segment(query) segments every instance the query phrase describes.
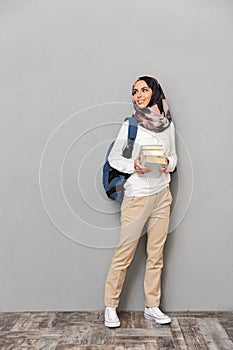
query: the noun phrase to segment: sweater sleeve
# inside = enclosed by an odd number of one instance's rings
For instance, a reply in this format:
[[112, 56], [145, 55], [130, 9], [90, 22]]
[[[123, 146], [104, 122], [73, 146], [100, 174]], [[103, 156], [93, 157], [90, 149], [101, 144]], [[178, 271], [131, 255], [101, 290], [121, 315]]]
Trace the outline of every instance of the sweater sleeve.
[[131, 159], [123, 158], [122, 153], [127, 144], [128, 132], [128, 122], [124, 122], [122, 125], [120, 130], [115, 141], [112, 149], [109, 155], [108, 160], [111, 166], [119, 171], [131, 174], [135, 172], [134, 165], [134, 159], [130, 158]]
[[168, 156], [167, 157], [167, 158], [169, 162], [168, 167], [166, 171], [166, 172], [170, 172], [174, 171], [175, 168], [177, 163], [177, 158], [175, 142], [175, 128], [173, 123], [171, 123], [170, 128], [170, 151]]

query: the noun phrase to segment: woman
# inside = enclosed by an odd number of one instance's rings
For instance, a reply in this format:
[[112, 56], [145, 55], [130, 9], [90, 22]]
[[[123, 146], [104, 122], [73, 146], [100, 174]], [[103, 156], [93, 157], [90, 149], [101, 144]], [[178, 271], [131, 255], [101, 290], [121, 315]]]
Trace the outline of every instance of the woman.
[[[135, 141], [131, 159], [126, 159], [121, 155], [126, 146], [128, 133], [128, 120], [123, 123], [108, 159], [111, 166], [120, 171], [131, 174], [124, 185], [125, 193], [121, 208], [121, 223], [120, 242], [114, 254], [107, 278], [105, 288], [105, 326], [110, 327], [120, 327], [120, 322], [116, 311], [126, 274], [126, 271], [134, 256], [139, 239], [145, 224], [147, 229], [147, 259], [144, 280], [145, 304], [144, 317], [160, 324], [170, 323], [171, 319], [159, 309], [161, 293], [160, 283], [163, 264], [163, 250], [167, 235], [172, 197], [169, 189], [170, 173], [175, 169], [177, 161], [175, 146], [174, 126], [163, 91], [157, 80], [148, 76], [144, 76], [137, 79], [132, 88], [133, 103], [135, 109], [134, 116], [138, 123], [137, 136]], [[141, 151], [143, 146], [161, 145], [167, 163], [156, 170], [141, 164]]]

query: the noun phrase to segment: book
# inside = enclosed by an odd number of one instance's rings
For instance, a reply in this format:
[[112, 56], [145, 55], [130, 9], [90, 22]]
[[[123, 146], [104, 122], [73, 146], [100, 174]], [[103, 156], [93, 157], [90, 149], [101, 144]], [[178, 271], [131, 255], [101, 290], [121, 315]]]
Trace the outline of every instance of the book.
[[164, 167], [167, 165], [167, 160], [164, 154], [163, 146], [161, 145], [143, 145], [141, 148], [141, 162], [142, 166], [148, 167], [152, 169], [152, 170], [159, 171], [159, 168]]

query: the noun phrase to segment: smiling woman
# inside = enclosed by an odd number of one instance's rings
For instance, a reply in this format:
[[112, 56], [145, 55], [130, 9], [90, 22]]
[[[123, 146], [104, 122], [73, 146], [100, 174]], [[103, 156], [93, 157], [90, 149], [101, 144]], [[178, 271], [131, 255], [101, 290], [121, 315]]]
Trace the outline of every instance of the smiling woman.
[[[132, 89], [133, 103], [135, 111], [133, 116], [136, 120], [138, 128], [131, 159], [124, 158], [123, 151], [127, 142], [129, 121], [124, 122], [121, 128], [108, 158], [111, 167], [130, 175], [124, 185], [125, 193], [121, 208], [121, 228], [119, 244], [114, 254], [105, 285], [105, 326], [110, 327], [120, 327], [120, 322], [116, 311], [128, 267], [133, 259], [144, 225], [147, 227], [147, 258], [144, 285], [146, 299], [145, 304], [144, 317], [161, 324], [171, 323], [171, 319], [159, 309], [161, 293], [160, 281], [163, 264], [163, 251], [167, 235], [172, 198], [169, 187], [171, 178], [169, 172], [173, 171], [177, 162], [175, 146], [174, 125], [171, 118], [166, 99], [158, 81], [152, 77], [142, 76], [134, 83]], [[162, 166], [159, 161], [156, 170], [142, 164], [141, 159], [143, 147], [149, 149], [160, 149], [165, 160]]]

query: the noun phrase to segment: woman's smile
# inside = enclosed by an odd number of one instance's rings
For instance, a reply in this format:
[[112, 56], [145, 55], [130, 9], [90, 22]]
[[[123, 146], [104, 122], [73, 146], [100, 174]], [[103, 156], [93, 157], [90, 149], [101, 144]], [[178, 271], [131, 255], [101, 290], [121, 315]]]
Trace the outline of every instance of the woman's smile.
[[140, 105], [146, 101], [143, 99], [137, 99], [137, 104]]

